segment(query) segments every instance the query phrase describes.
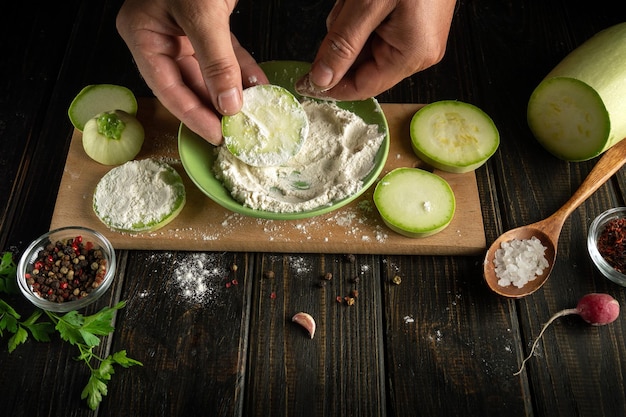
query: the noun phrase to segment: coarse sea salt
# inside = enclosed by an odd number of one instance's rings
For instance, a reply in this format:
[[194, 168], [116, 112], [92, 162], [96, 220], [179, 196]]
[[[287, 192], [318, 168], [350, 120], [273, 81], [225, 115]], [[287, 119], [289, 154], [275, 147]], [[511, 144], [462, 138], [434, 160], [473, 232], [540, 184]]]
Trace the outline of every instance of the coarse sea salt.
[[497, 284], [504, 287], [511, 285], [521, 288], [528, 283], [544, 272], [542, 271], [550, 265], [545, 257], [546, 247], [542, 245], [539, 239], [534, 236], [529, 239], [515, 239], [502, 243], [500, 248], [495, 253], [494, 262], [496, 275], [499, 279]]

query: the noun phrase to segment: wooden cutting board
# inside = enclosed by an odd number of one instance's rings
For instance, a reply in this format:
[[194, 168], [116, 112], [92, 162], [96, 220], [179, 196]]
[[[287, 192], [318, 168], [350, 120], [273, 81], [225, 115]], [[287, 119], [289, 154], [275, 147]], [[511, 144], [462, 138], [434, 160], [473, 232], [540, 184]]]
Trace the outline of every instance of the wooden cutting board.
[[[146, 141], [137, 159], [159, 158], [171, 164], [184, 177], [187, 193], [187, 203], [179, 216], [163, 228], [151, 233], [129, 234], [112, 231], [99, 221], [92, 210], [92, 195], [98, 182], [112, 167], [100, 165], [89, 158], [82, 149], [82, 132], [74, 131], [61, 182], [50, 228], [54, 229], [63, 226], [83, 226], [98, 230], [108, 238], [116, 249], [277, 252], [286, 253], [337, 253], [471, 255], [481, 254], [487, 248], [475, 173], [453, 174], [435, 171], [449, 182], [455, 194], [457, 209], [452, 223], [443, 231], [427, 238], [413, 239], [402, 236], [388, 229], [381, 220], [372, 201], [373, 187], [352, 203], [327, 215], [301, 220], [279, 221], [258, 219], [237, 214], [221, 207], [206, 196], [191, 182], [180, 162], [177, 147], [178, 121], [154, 99], [141, 99], [139, 103], [139, 117], [146, 131]], [[411, 116], [423, 105], [413, 104], [381, 104], [389, 125], [391, 141], [389, 156], [382, 176], [393, 168], [420, 166], [420, 162], [411, 149], [409, 131]]]

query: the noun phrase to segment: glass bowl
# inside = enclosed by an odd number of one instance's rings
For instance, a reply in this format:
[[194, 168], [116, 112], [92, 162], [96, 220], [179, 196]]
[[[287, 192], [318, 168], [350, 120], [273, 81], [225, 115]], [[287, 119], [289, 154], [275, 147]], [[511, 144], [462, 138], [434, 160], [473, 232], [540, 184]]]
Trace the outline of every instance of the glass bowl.
[[626, 286], [626, 276], [615, 269], [612, 265], [607, 262], [598, 249], [598, 240], [605, 229], [606, 225], [610, 222], [614, 220], [626, 218], [626, 207], [618, 207], [607, 210], [594, 219], [589, 229], [587, 241], [588, 251], [592, 260], [599, 271], [608, 279], [622, 286]]
[[31, 243], [20, 259], [17, 269], [18, 285], [23, 295], [33, 304], [42, 309], [55, 312], [66, 312], [83, 308], [99, 299], [109, 288], [114, 278], [116, 265], [115, 251], [108, 239], [97, 231], [82, 227], [63, 227], [46, 233]]

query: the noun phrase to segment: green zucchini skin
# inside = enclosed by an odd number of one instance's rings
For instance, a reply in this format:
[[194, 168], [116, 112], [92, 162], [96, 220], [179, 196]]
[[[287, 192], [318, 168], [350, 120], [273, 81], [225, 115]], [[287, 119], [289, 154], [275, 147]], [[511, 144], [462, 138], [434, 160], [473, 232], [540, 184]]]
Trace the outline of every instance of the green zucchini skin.
[[417, 168], [402, 167], [390, 171], [378, 182], [373, 194], [373, 201], [384, 223], [393, 231], [410, 238], [422, 238], [436, 234], [448, 227], [454, 216], [456, 209], [456, 201], [453, 190], [445, 179], [433, 173]]
[[527, 111], [528, 124], [534, 136], [549, 152], [562, 159], [570, 161], [583, 161], [596, 157], [621, 140], [626, 137], [626, 22], [608, 28], [598, 33], [570, 53], [546, 75], [530, 96]]

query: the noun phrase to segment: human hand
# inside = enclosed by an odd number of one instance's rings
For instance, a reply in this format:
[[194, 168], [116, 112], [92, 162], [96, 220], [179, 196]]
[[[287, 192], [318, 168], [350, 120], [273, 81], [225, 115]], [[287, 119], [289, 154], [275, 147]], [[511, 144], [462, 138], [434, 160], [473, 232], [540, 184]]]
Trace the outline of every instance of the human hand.
[[249, 53], [244, 49], [230, 32], [229, 19], [237, 0], [126, 0], [118, 14], [116, 23], [118, 31], [130, 50], [143, 77], [155, 95], [166, 108], [189, 128], [213, 144], [219, 145], [222, 141], [220, 115], [231, 115], [240, 111], [242, 104], [242, 87], [268, 82], [266, 76]]
[[439, 62], [444, 55], [456, 0], [379, 0], [367, 2], [360, 0], [338, 0], [327, 19], [328, 33], [322, 43], [309, 73], [296, 83], [296, 90], [302, 95], [323, 98], [331, 98], [341, 100], [361, 100], [378, 95], [407, 77]]

